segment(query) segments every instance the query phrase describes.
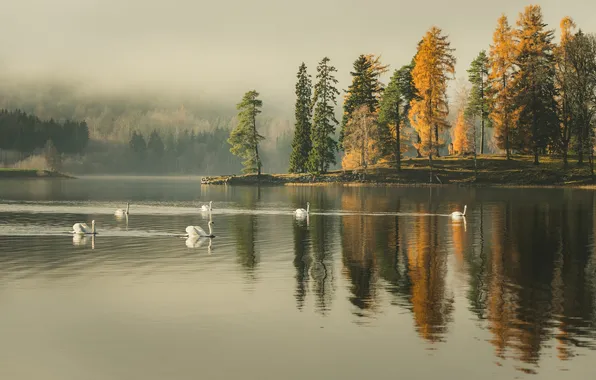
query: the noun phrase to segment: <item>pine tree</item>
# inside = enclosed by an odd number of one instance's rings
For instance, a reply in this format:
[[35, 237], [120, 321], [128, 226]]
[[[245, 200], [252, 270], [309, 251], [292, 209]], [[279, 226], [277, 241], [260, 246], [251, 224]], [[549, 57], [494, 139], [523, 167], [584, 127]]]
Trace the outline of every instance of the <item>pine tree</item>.
[[235, 155], [245, 159], [242, 163], [244, 167], [243, 172], [248, 173], [252, 173], [256, 172], [260, 177], [262, 164], [259, 155], [258, 145], [260, 141], [264, 140], [264, 137], [258, 133], [257, 129], [256, 120], [257, 115], [261, 113], [262, 101], [258, 98], [259, 94], [256, 90], [252, 90], [245, 93], [240, 103], [237, 104], [238, 114], [238, 123], [235, 128], [231, 131], [228, 143], [231, 145], [230, 152]]
[[311, 131], [312, 147], [309, 157], [309, 171], [314, 173], [318, 172], [325, 173], [328, 169], [331, 163], [336, 164], [335, 153], [337, 150], [337, 143], [331, 136], [335, 133], [335, 129], [338, 122], [335, 117], [334, 106], [337, 105], [336, 96], [340, 94], [335, 86], [338, 82], [333, 73], [337, 71], [334, 66], [329, 65], [330, 59], [325, 56], [319, 63], [317, 67], [317, 82], [314, 87], [314, 94], [311, 106], [314, 110], [313, 122]]
[[397, 170], [401, 171], [401, 153], [408, 148], [402, 144], [403, 125], [407, 122], [407, 114], [409, 110], [410, 103], [415, 97], [415, 88], [412, 81], [410, 65], [406, 65], [398, 70], [395, 70], [388, 85], [384, 91], [380, 104], [378, 121], [379, 125], [379, 141], [384, 155], [392, 154], [394, 156]]
[[580, 29], [566, 46], [567, 56], [570, 65], [569, 80], [569, 91], [571, 107], [573, 111], [575, 118], [574, 122], [576, 131], [578, 159], [578, 164], [582, 166], [585, 153], [588, 154], [592, 176], [594, 173], [593, 151], [594, 143], [594, 126], [596, 114], [596, 66], [596, 35], [586, 35]]
[[136, 131], [133, 131], [133, 133], [129, 142], [130, 147], [138, 158], [141, 160], [145, 158], [146, 151], [147, 147], [144, 139], [142, 135]]
[[147, 144], [147, 148], [150, 152], [153, 157], [160, 160], [163, 156], [164, 150], [164, 145], [162, 140], [157, 131], [158, 130], [153, 130], [150, 136]]
[[346, 91], [343, 107], [344, 111], [342, 119], [339, 141], [340, 147], [343, 147], [344, 131], [346, 124], [349, 122], [352, 112], [363, 104], [369, 107], [369, 111], [373, 113], [377, 111], [383, 88], [383, 86], [379, 79], [381, 75], [388, 71], [388, 66], [380, 64], [380, 57], [370, 54], [361, 54], [356, 60], [353, 65], [354, 71], [350, 72], [352, 78], [352, 82]]
[[505, 150], [507, 160], [510, 160], [511, 144], [511, 132], [515, 125], [519, 113], [514, 104], [513, 77], [515, 70], [514, 65], [517, 52], [517, 46], [513, 37], [513, 32], [505, 15], [502, 15], [498, 20], [498, 25], [493, 35], [493, 43], [490, 47], [489, 58], [490, 66], [489, 81], [491, 85], [491, 91], [489, 92], [490, 102], [490, 118], [495, 129], [495, 137], [498, 147]]
[[[432, 183], [432, 154], [433, 148], [439, 156], [439, 131], [447, 129], [449, 125], [446, 119], [448, 114], [447, 87], [448, 74], [454, 74], [456, 60], [452, 53], [453, 51], [447, 38], [438, 27], [432, 27], [425, 35], [419, 45], [415, 59], [415, 65], [412, 71], [412, 77], [420, 98], [412, 101], [409, 116], [412, 124], [421, 138], [423, 146], [426, 146], [431, 170], [430, 179]], [[433, 145], [433, 136], [435, 141]]]
[[311, 103], [312, 85], [310, 76], [307, 72], [307, 68], [304, 62], [300, 66], [297, 76], [298, 80], [296, 84], [296, 92], [295, 115], [296, 120], [294, 137], [292, 143], [292, 152], [290, 158], [290, 162], [289, 173], [302, 173], [308, 171], [308, 158], [312, 147], [311, 134]]
[[489, 99], [487, 95], [490, 91], [490, 84], [488, 80], [489, 66], [488, 57], [483, 49], [476, 58], [472, 62], [469, 69], [467, 71], [469, 75], [468, 79], [472, 85], [469, 101], [465, 111], [467, 117], [480, 117], [481, 125], [480, 138], [480, 154], [484, 154], [485, 140], [485, 121], [490, 125], [490, 120], [488, 120], [489, 108]]
[[548, 145], [552, 143], [557, 133], [557, 125], [554, 78], [555, 74], [553, 31], [545, 29], [546, 25], [543, 21], [541, 9], [539, 5], [528, 5], [520, 15], [517, 21], [518, 29], [515, 34], [519, 44], [516, 65], [519, 69], [514, 76], [515, 102], [519, 110], [519, 116], [516, 134], [516, 148], [523, 152], [532, 151], [534, 155], [534, 164], [539, 165], [539, 154], [544, 153]]

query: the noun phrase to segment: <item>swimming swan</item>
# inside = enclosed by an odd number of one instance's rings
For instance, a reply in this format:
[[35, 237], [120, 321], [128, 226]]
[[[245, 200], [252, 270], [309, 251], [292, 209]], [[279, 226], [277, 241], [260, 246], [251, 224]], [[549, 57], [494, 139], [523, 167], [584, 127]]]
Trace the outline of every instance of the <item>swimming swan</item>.
[[121, 209], [117, 209], [114, 214], [114, 215], [119, 216], [129, 215], [129, 203], [127, 202], [126, 210]]
[[208, 206], [204, 204], [204, 205], [201, 206], [201, 211], [212, 211], [212, 201], [210, 201]]
[[89, 234], [93, 235], [97, 234], [96, 230], [95, 229], [95, 222], [96, 221], [92, 220], [92, 225], [91, 229], [86, 223], [77, 223], [73, 225], [73, 231], [71, 231], [71, 233], [76, 234]]
[[295, 210], [295, 215], [298, 217], [304, 217], [308, 215], [309, 214], [309, 210], [310, 204], [311, 203], [307, 202], [307, 209], [300, 208]]
[[212, 234], [214, 233], [212, 231], [212, 226], [214, 223], [213, 221], [209, 221], [208, 224], [209, 231], [208, 235], [200, 226], [188, 226], [186, 229], [186, 233], [187, 233], [189, 237], [194, 236], [213, 238], [216, 236]]
[[465, 204], [463, 213], [459, 211], [452, 212], [451, 214], [450, 214], [453, 219], [459, 219], [463, 217], [465, 217], [467, 206]]

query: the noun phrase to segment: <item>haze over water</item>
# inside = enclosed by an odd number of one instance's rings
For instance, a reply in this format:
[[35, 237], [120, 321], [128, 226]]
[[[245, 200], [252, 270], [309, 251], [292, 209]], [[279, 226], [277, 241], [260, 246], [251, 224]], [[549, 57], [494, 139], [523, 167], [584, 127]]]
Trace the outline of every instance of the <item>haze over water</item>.
[[[200, 186], [200, 178], [130, 177], [90, 177], [73, 180], [4, 180], [0, 189], [0, 379], [233, 379], [380, 379], [409, 378], [507, 379], [518, 378], [563, 379], [592, 378], [596, 356], [596, 257], [594, 244], [596, 195], [593, 191], [562, 189], [459, 189], [323, 187], [246, 187]], [[198, 208], [212, 199], [214, 240], [190, 241], [182, 236], [187, 225], [206, 227], [209, 216]], [[78, 239], [69, 234], [73, 224], [95, 220], [98, 236]], [[296, 220], [292, 212], [310, 202], [309, 220]], [[465, 225], [446, 215], [468, 205]], [[112, 212], [123, 207], [130, 201], [130, 217], [118, 220]]]

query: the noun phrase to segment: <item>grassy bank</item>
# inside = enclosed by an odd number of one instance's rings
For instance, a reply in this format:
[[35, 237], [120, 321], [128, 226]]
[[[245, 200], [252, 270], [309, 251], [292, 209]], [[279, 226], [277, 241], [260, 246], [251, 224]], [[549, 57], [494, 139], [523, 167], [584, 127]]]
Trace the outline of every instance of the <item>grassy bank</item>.
[[71, 176], [58, 172], [46, 170], [25, 169], [0, 168], [0, 179], [14, 179], [41, 178], [76, 178]]
[[[592, 184], [589, 165], [578, 166], [576, 161], [570, 160], [568, 168], [564, 169], [562, 159], [542, 157], [540, 165], [533, 165], [533, 157], [525, 156], [514, 156], [509, 162], [503, 156], [484, 156], [477, 159], [478, 175], [475, 175], [473, 158], [445, 157], [433, 159], [434, 168], [433, 184], [453, 184], [481, 186], [588, 186]], [[310, 174], [263, 174], [259, 180], [256, 175], [240, 175], [205, 177], [202, 183], [217, 185], [255, 185], [259, 183], [263, 185], [317, 185], [326, 184], [361, 185], [389, 185], [428, 186], [430, 176], [428, 159], [415, 158], [403, 160], [401, 172], [385, 164], [376, 165], [364, 170], [333, 171], [322, 175], [314, 176]]]

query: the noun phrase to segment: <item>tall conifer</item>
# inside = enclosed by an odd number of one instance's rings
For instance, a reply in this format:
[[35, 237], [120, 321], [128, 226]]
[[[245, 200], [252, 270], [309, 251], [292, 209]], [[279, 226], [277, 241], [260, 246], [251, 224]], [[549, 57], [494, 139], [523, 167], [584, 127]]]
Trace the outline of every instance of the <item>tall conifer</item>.
[[337, 103], [336, 96], [340, 94], [336, 87], [338, 82], [333, 73], [337, 71], [335, 67], [329, 64], [330, 60], [328, 57], [324, 57], [319, 63], [317, 67], [317, 82], [314, 87], [314, 94], [311, 106], [314, 110], [313, 122], [311, 131], [312, 147], [309, 156], [309, 171], [324, 173], [328, 170], [329, 166], [336, 163], [335, 154], [337, 150], [337, 143], [332, 137], [338, 122], [335, 116], [334, 107]]
[[252, 173], [256, 172], [260, 177], [262, 164], [260, 159], [258, 147], [259, 141], [264, 140], [264, 136], [260, 135], [257, 130], [256, 121], [257, 114], [261, 113], [262, 101], [258, 98], [259, 94], [256, 90], [252, 90], [245, 93], [241, 102], [237, 104], [238, 114], [238, 125], [231, 131], [228, 143], [231, 145], [230, 152], [245, 159], [243, 163], [244, 167], [243, 171], [246, 173]]
[[311, 133], [311, 103], [312, 85], [310, 76], [307, 72], [307, 67], [303, 61], [298, 70], [296, 87], [295, 120], [296, 118], [294, 137], [292, 143], [292, 152], [290, 158], [290, 162], [289, 173], [302, 173], [308, 171], [308, 157], [312, 148]]

